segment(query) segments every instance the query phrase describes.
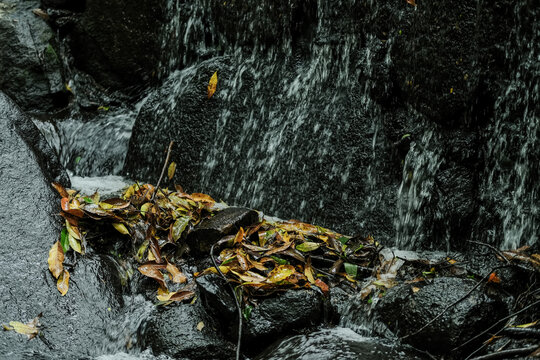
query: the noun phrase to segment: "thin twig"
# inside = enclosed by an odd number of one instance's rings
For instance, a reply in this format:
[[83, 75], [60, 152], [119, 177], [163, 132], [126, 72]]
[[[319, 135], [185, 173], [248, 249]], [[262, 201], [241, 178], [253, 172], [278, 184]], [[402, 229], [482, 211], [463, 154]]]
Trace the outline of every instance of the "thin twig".
[[151, 201], [153, 202], [154, 199], [158, 191], [159, 191], [159, 187], [160, 185], [169, 161], [171, 152], [172, 151], [172, 147], [174, 143], [174, 141], [171, 141], [168, 147], [166, 159], [164, 164], [158, 181], [154, 192], [152, 195]]
[[525, 356], [528, 355], [534, 351], [539, 348], [536, 344], [535, 346], [505, 350], [498, 352], [488, 354], [470, 359], [473, 360], [485, 360], [506, 359], [521, 355]]
[[[157, 192], [163, 176], [166, 167], [170, 157], [170, 155], [174, 141], [171, 141], [168, 147], [166, 159], [161, 172], [157, 185], [156, 185], [154, 193], [152, 194], [151, 201], [153, 202], [155, 196]], [[148, 194], [150, 190], [150, 186], [144, 194], [142, 199], [144, 200]]]
[[494, 268], [480, 281], [473, 287], [463, 296], [459, 299], [444, 308], [442, 312], [441, 312], [436, 316], [419, 329], [411, 334], [407, 334], [399, 339], [402, 340], [412, 336], [416, 335], [425, 329], [443, 315], [447, 311], [465, 299], [475, 290], [487, 280], [490, 275], [493, 271], [503, 267], [507, 267], [507, 265], [499, 266]]
[[214, 247], [216, 244], [215, 242], [211, 247], [210, 252], [210, 256], [213, 264], [216, 269], [222, 278], [226, 281], [229, 286], [235, 301], [236, 306], [238, 313], [238, 332], [237, 336], [238, 336], [237, 342], [236, 353], [236, 360], [240, 360], [241, 348], [242, 327], [243, 323], [241, 307], [235, 291], [231, 284], [222, 272], [219, 267], [214, 257]]
[[468, 242], [473, 243], [480, 245], [485, 246], [489, 248], [495, 252], [498, 255], [508, 264], [510, 264], [510, 262], [504, 255], [500, 250], [489, 244], [477, 241], [469, 240], [467, 240]]

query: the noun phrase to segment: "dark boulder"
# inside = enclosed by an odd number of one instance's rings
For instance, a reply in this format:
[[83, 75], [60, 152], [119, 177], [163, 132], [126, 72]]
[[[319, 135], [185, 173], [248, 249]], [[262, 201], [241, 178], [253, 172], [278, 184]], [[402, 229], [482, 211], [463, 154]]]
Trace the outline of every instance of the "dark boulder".
[[14, 99], [16, 103], [28, 111], [46, 111], [67, 105], [69, 94], [65, 89], [62, 64], [58, 54], [58, 46], [54, 33], [43, 19], [32, 13], [32, 9], [39, 7], [39, 1], [18, 1], [8, 0], [0, 3], [0, 61], [0, 89]]
[[104, 87], [138, 94], [138, 91], [155, 80], [154, 76], [157, 71], [160, 51], [159, 32], [161, 28], [162, 8], [153, 1], [107, 0], [87, 1], [83, 13], [77, 14], [72, 28], [68, 35], [68, 41], [74, 60], [75, 67], [89, 74]]
[[[208, 316], [198, 301], [194, 304], [180, 304], [176, 303], [158, 308], [149, 319], [145, 334], [144, 346], [150, 347], [156, 354], [164, 354], [176, 358], [197, 360], [216, 359], [235, 359], [235, 347], [220, 336], [219, 331], [214, 319]], [[203, 324], [203, 328], [197, 328]]]
[[[452, 278], [435, 278], [432, 283], [426, 284], [414, 293], [412, 284], [402, 284], [390, 289], [378, 304], [376, 310], [383, 322], [395, 333], [401, 337], [406, 336], [405, 341], [420, 349], [424, 349], [432, 353], [449, 353], [454, 348], [462, 344], [490, 326], [507, 314], [507, 310], [502, 301], [490, 298], [482, 286], [467, 295], [476, 282], [470, 279]], [[471, 347], [486, 339], [478, 338], [476, 342], [472, 342], [467, 348]], [[456, 302], [463, 297], [463, 300], [444, 311], [447, 307]], [[422, 328], [438, 315], [436, 320], [423, 329]]]
[[250, 209], [234, 207], [229, 207], [216, 213], [213, 217], [204, 220], [195, 227], [188, 235], [186, 240], [191, 249], [194, 253], [208, 255], [212, 245], [225, 236], [235, 234], [239, 231], [240, 227], [245, 228], [258, 222], [259, 214], [255, 211]]
[[[324, 302], [320, 294], [311, 290], [302, 289], [298, 290], [290, 290], [260, 299], [258, 305], [253, 307], [248, 320], [243, 319], [243, 346], [251, 352], [260, 350], [260, 345], [267, 345], [278, 338], [299, 330], [316, 326], [322, 323], [324, 319]], [[207, 275], [197, 279], [203, 304], [208, 312], [218, 319], [223, 330], [231, 339], [236, 339], [237, 323], [237, 310], [233, 299], [226, 284], [216, 275]]]

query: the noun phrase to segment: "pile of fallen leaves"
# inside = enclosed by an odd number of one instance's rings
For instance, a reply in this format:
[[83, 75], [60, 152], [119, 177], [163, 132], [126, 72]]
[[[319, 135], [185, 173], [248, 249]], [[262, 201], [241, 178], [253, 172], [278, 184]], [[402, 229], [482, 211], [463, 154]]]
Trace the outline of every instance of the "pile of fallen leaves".
[[[138, 270], [144, 275], [158, 281], [158, 300], [165, 302], [187, 300], [194, 296], [194, 283], [187, 284], [187, 278], [172, 260], [189, 232], [200, 222], [227, 206], [222, 203], [216, 203], [209, 195], [197, 193], [187, 194], [178, 186], [173, 190], [157, 188], [149, 184], [135, 184], [126, 189], [120, 198], [101, 199], [97, 192], [89, 197], [55, 183], [53, 185], [61, 196], [61, 207], [60, 214], [65, 220], [65, 226], [61, 233], [60, 239], [50, 248], [48, 262], [50, 271], [57, 280], [57, 289], [64, 296], [69, 290], [69, 272], [63, 265], [65, 254], [71, 251], [84, 254], [90, 240], [89, 233], [97, 228], [113, 229], [126, 237], [136, 250], [131, 255], [139, 263]], [[228, 280], [242, 286], [246, 295], [263, 296], [278, 290], [312, 287], [328, 294], [328, 280], [340, 279], [354, 286], [361, 275], [369, 276], [378, 257], [379, 246], [371, 236], [364, 238], [344, 236], [324, 228], [296, 221], [274, 221], [262, 219], [260, 221], [220, 241], [220, 251], [217, 261], [220, 270]], [[218, 272], [214, 266], [194, 275], [199, 276]]]
[[50, 271], [57, 280], [57, 288], [62, 295], [66, 294], [69, 288], [69, 273], [63, 266], [64, 254], [72, 250], [83, 255], [88, 245], [87, 239], [91, 228], [111, 228], [128, 237], [137, 250], [133, 256], [141, 264], [137, 269], [144, 275], [154, 279], [159, 283], [158, 299], [162, 301], [178, 301], [193, 297], [193, 284], [189, 284], [175, 291], [168, 291], [172, 287], [186, 283], [187, 279], [174, 263], [169, 262], [170, 255], [162, 250], [168, 246], [174, 249], [181, 236], [192, 228], [204, 218], [211, 216], [218, 206], [212, 198], [204, 194], [187, 194], [179, 187], [173, 191], [166, 189], [158, 189], [149, 184], [135, 184], [126, 189], [121, 197], [102, 200], [97, 192], [90, 196], [85, 196], [74, 190], [66, 189], [55, 182], [54, 186], [62, 198], [60, 215], [65, 219], [65, 226], [58, 241], [50, 248], [48, 262]]
[[[263, 220], [246, 229], [240, 228], [237, 234], [220, 240], [228, 245], [221, 251], [217, 260], [219, 268], [229, 281], [239, 284], [251, 296], [266, 295], [277, 290], [296, 288], [318, 288], [326, 295], [329, 290], [326, 280], [343, 279], [355, 286], [357, 277], [362, 274], [367, 275], [371, 274], [373, 264], [377, 259], [378, 246], [372, 237], [362, 238], [351, 238], [321, 227], [293, 220], [287, 221], [277, 221]], [[194, 275], [200, 276], [210, 273], [217, 273], [216, 267], [212, 267]]]

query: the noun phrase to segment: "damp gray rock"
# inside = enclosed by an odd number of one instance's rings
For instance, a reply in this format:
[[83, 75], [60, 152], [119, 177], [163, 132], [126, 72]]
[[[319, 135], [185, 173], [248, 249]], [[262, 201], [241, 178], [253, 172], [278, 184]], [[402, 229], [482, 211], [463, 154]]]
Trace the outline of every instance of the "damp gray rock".
[[[46, 149], [41, 149], [41, 155], [28, 144], [44, 144], [39, 132], [32, 130], [33, 123], [4, 95], [0, 93], [0, 127], [1, 131], [0, 154], [0, 181], [3, 189], [0, 193], [0, 200], [4, 205], [0, 211], [2, 236], [0, 240], [0, 265], [3, 270], [0, 274], [0, 324], [7, 324], [11, 321], [28, 321], [42, 313], [42, 340], [36, 338], [29, 341], [26, 337], [14, 332], [0, 331], [0, 353], [9, 358], [17, 359], [41, 355], [63, 358], [90, 356], [125, 347], [125, 336], [117, 336], [124, 325], [121, 308], [123, 304], [120, 268], [114, 260], [107, 256], [96, 255], [78, 259], [68, 256], [66, 262], [71, 275], [69, 292], [63, 298], [56, 288], [56, 281], [49, 272], [47, 261], [49, 248], [58, 240], [63, 221], [58, 217], [59, 196], [50, 185], [50, 180], [58, 178], [59, 173], [39, 162], [45, 161]], [[34, 136], [29, 139], [22, 136]]]
[[[497, 299], [490, 298], [482, 286], [475, 290], [462, 301], [451, 307], [435, 321], [418, 333], [414, 334], [435, 317], [442, 313], [445, 308], [465, 296], [476, 283], [473, 279], [449, 278], [434, 278], [432, 282], [420, 287], [417, 292], [413, 292], [411, 284], [401, 284], [389, 290], [377, 305], [376, 310], [382, 321], [397, 335], [401, 337], [411, 335], [403, 340], [420, 349], [439, 354], [448, 353], [458, 346], [464, 343], [490, 326], [507, 314], [507, 309], [503, 302]], [[459, 351], [464, 351], [482, 341], [481, 337]]]
[[50, 110], [67, 105], [69, 94], [65, 89], [61, 62], [58, 52], [58, 46], [54, 33], [47, 24], [45, 20], [32, 13], [32, 9], [39, 8], [39, 1], [25, 1], [8, 0], [0, 2], [0, 51], [2, 55], [0, 59], [0, 88], [27, 111], [37, 112]]
[[208, 255], [212, 245], [225, 236], [235, 234], [239, 231], [240, 227], [246, 228], [254, 224], [258, 221], [259, 217], [258, 213], [251, 209], [236, 207], [228, 207], [216, 213], [213, 217], [204, 220], [195, 227], [188, 235], [186, 241], [194, 253], [199, 254]]

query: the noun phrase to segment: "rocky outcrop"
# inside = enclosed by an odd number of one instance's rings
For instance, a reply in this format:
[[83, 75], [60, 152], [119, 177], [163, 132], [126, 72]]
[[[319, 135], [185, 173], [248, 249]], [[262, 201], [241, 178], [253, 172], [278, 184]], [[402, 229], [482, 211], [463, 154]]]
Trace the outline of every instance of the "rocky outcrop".
[[50, 110], [67, 105], [69, 94], [65, 88], [62, 65], [54, 32], [49, 27], [44, 19], [32, 13], [33, 9], [39, 8], [39, 1], [24, 1], [5, 0], [0, 2], [0, 60], [0, 89], [11, 97], [26, 110], [34, 112]]
[[[493, 299], [488, 296], [485, 290], [481, 287], [467, 295], [476, 284], [473, 280], [447, 277], [440, 277], [414, 291], [413, 284], [405, 284], [399, 285], [389, 290], [378, 305], [377, 310], [383, 322], [387, 325], [406, 342], [432, 353], [447, 354], [493, 324], [506, 315], [506, 307], [501, 300]], [[473, 349], [481, 339], [477, 340], [461, 350]]]

